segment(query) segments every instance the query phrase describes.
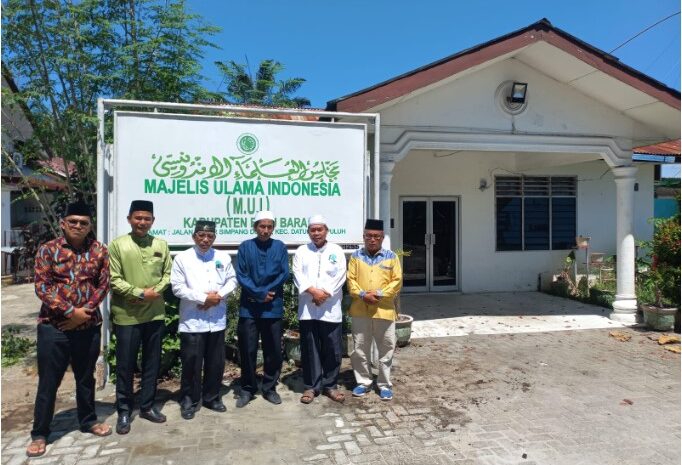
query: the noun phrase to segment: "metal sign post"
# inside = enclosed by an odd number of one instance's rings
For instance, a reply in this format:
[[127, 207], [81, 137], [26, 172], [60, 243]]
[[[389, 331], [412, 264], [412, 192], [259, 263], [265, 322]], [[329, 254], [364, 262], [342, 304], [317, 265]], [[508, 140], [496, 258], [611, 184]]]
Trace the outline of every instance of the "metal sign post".
[[[230, 124], [244, 128], [267, 128], [279, 134], [275, 140], [280, 143], [296, 131], [313, 133], [333, 150], [340, 152], [339, 146], [345, 143], [343, 130], [362, 129], [361, 133], [349, 133], [349, 137], [364, 134], [364, 148], [360, 156], [366, 159], [362, 164], [364, 172], [361, 182], [353, 179], [352, 187], [343, 192], [355, 196], [347, 205], [332, 207], [340, 214], [352, 214], [378, 218], [380, 214], [380, 155], [379, 114], [334, 112], [302, 109], [281, 109], [228, 105], [215, 105], [105, 99], [99, 99], [97, 106], [98, 119], [97, 152], [97, 238], [105, 244], [110, 243], [116, 236], [124, 233], [122, 215], [127, 214], [119, 200], [126, 188], [121, 166], [139, 178], [140, 165], [130, 166], [132, 159], [118, 159], [128, 157], [131, 150], [137, 150], [146, 140], [144, 130], [135, 126], [136, 121], [156, 130], [155, 136], [169, 147], [174, 143], [157, 137], [164, 131], [173, 136], [185, 134], [188, 141], [193, 138], [195, 147], [203, 147], [203, 138], [192, 133], [192, 128], [205, 129], [209, 125]], [[108, 374], [105, 357], [110, 337], [110, 297], [103, 301], [103, 332], [101, 354], [97, 368], [98, 386], [104, 387]], [[122, 147], [117, 147], [117, 136], [108, 141], [110, 128], [115, 127], [114, 121], [127, 121], [128, 134], [136, 134], [121, 140]], [[310, 151], [308, 158], [312, 163], [324, 163], [325, 150]], [[174, 209], [182, 211], [182, 202], [189, 202], [188, 196], [176, 197], [171, 202]], [[234, 147], [234, 141], [206, 143], [206, 147]], [[258, 142], [254, 137], [239, 148], [247, 151]], [[195, 202], [204, 196], [217, 198], [217, 191], [206, 193], [193, 196]], [[175, 240], [176, 246], [189, 246], [186, 232], [183, 240]], [[356, 233], [351, 246], [356, 247], [362, 243], [361, 236]], [[298, 204], [305, 205], [305, 196], [301, 196], [287, 207]], [[232, 247], [231, 254], [236, 252], [237, 240], [232, 243], [219, 245]], [[354, 230], [362, 227], [359, 220], [355, 218], [352, 222]], [[128, 144], [124, 157], [120, 156], [124, 141]], [[213, 136], [212, 129], [206, 129], [206, 138]], [[306, 148], [306, 138], [301, 138], [302, 150]], [[187, 148], [183, 146], [172, 150], [179, 153]], [[344, 203], [343, 198], [338, 197], [331, 200]], [[341, 158], [341, 163], [350, 163], [350, 159]], [[374, 135], [373, 144], [369, 142], [370, 133]], [[135, 185], [147, 181], [143, 179], [135, 181]], [[165, 151], [155, 156], [168, 156]], [[164, 233], [158, 232], [159, 237], [164, 237]], [[327, 138], [318, 134], [330, 134]], [[349, 154], [359, 153], [353, 149]], [[146, 158], [143, 163], [151, 164]], [[362, 205], [355, 205], [361, 199]], [[206, 206], [214, 206], [209, 201]], [[315, 201], [319, 205], [319, 196]], [[141, 192], [148, 192], [146, 187]], [[130, 200], [126, 197], [124, 203]]]

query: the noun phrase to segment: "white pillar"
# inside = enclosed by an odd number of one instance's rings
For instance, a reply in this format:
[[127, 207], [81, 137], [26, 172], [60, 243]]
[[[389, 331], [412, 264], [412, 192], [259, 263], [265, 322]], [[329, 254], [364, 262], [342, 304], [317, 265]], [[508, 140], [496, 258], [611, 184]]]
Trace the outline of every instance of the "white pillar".
[[637, 301], [635, 291], [635, 258], [634, 217], [634, 189], [637, 167], [631, 166], [613, 167], [616, 185], [616, 201], [617, 217], [616, 221], [617, 233], [617, 286], [611, 319], [628, 324], [636, 324]]
[[382, 247], [389, 249], [391, 248], [391, 190], [390, 188], [393, 175], [393, 170], [395, 166], [395, 162], [385, 161], [381, 161], [380, 166], [380, 219], [384, 221], [385, 237]]

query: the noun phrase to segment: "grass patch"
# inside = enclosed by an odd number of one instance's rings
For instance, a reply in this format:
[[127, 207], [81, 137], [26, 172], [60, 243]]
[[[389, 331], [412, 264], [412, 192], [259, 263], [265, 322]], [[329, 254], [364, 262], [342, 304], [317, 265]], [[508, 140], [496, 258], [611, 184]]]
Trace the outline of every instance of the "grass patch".
[[22, 360], [34, 350], [36, 343], [28, 338], [19, 335], [19, 329], [11, 327], [9, 327], [2, 331], [1, 348], [1, 363], [2, 367], [8, 367], [16, 364]]

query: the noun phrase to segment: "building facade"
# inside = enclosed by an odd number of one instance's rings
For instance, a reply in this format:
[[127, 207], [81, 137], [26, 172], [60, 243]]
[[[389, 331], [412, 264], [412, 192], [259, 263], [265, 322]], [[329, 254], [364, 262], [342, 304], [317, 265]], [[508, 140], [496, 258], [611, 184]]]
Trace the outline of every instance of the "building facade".
[[578, 235], [589, 236], [591, 250], [617, 257], [617, 292], [613, 318], [634, 323], [636, 304], [634, 281], [635, 242], [652, 234], [654, 166], [632, 162], [632, 148], [680, 137], [680, 93], [622, 64], [616, 59], [542, 20], [525, 28], [329, 103], [327, 110], [351, 112], [372, 112], [380, 114], [381, 216], [389, 227], [389, 247], [407, 252], [403, 260], [406, 291], [460, 291], [464, 292], [536, 290], [540, 274], [560, 270]]

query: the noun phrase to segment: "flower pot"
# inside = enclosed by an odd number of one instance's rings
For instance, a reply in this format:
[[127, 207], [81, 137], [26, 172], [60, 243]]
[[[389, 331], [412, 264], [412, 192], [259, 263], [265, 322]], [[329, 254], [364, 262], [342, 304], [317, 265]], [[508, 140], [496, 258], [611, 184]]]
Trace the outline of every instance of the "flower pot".
[[293, 330], [286, 330], [283, 337], [284, 349], [287, 360], [293, 361], [296, 366], [300, 366], [301, 362], [300, 332]]
[[643, 312], [644, 322], [649, 329], [657, 331], [669, 331], [675, 326], [675, 317], [678, 312], [678, 308], [671, 308], [659, 307], [652, 305], [641, 305], [640, 307]]
[[396, 343], [397, 347], [403, 347], [409, 344], [411, 336], [411, 326], [414, 318], [409, 315], [405, 314], [399, 314], [396, 323], [395, 321]]

